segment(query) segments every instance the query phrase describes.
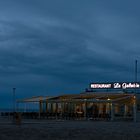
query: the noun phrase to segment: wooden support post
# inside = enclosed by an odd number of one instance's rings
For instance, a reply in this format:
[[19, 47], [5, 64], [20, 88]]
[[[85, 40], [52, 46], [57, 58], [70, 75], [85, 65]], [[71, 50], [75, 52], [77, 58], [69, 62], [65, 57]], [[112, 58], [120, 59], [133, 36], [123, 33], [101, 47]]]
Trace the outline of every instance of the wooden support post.
[[57, 117], [58, 109], [58, 103], [55, 103], [56, 105], [55, 111], [56, 117], [57, 120], [58, 118], [57, 119], [58, 115]]
[[111, 103], [111, 121], [114, 121], [114, 105], [115, 104]]
[[48, 101], [46, 101], [46, 113], [48, 113]]
[[125, 104], [124, 107], [124, 119], [127, 115], [128, 111], [128, 105]]
[[41, 118], [42, 106], [42, 101], [39, 101], [39, 120]]
[[51, 113], [53, 113], [53, 103], [51, 103]]
[[85, 99], [84, 113], [84, 117], [86, 121], [87, 118], [87, 103]]
[[133, 107], [133, 121], [136, 122], [137, 121], [136, 114], [137, 109], [136, 108], [136, 100], [134, 98]]
[[106, 114], [109, 114], [109, 109], [110, 111], [109, 107], [109, 103], [106, 103]]

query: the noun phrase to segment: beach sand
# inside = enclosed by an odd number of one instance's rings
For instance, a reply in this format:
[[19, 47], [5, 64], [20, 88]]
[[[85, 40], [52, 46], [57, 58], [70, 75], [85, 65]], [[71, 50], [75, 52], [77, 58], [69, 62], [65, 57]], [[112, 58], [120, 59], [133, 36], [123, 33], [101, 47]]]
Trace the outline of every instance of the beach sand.
[[138, 121], [137, 123], [131, 122], [113, 122], [93, 121], [76, 121], [56, 120], [23, 120], [21, 125], [17, 125], [13, 124], [10, 120], [3, 120], [5, 121], [0, 120], [0, 140], [111, 140], [140, 140], [140, 124]]

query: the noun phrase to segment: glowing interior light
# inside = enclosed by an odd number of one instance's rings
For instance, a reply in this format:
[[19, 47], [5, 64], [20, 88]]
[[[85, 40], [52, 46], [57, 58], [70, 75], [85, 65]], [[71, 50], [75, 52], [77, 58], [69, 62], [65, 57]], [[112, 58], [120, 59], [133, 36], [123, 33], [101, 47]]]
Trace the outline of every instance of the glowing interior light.
[[136, 97], [137, 96], [134, 96], [134, 100]]

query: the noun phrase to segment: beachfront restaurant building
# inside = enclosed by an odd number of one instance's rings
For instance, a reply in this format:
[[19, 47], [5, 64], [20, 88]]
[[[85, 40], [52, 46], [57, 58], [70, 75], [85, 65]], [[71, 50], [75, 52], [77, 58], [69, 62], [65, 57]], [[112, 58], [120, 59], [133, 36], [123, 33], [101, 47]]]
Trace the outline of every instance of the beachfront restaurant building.
[[[106, 120], [110, 121], [123, 120], [133, 120], [134, 122], [139, 121], [138, 119], [140, 115], [139, 116], [140, 104], [139, 97], [140, 97], [138, 93], [130, 92], [119, 91], [111, 92], [108, 91], [104, 92], [91, 91], [88, 91], [77, 94], [63, 94], [59, 96], [55, 96], [49, 97], [51, 96], [42, 97], [44, 96], [34, 97], [17, 101], [19, 107], [18, 110], [20, 110], [20, 104], [24, 104], [26, 107], [24, 111], [24, 114], [28, 113], [27, 112], [27, 105], [28, 107], [29, 103], [32, 108], [34, 103], [38, 107], [38, 111], [33, 113], [32, 111], [32, 115], [33, 117], [36, 112], [36, 118], [49, 119], [64, 119], [85, 120]], [[103, 85], [95, 85], [92, 84], [92, 89], [97, 86], [103, 87]], [[107, 89], [109, 85], [104, 85]]]
[[[27, 99], [17, 100], [18, 107], [17, 111], [21, 112], [20, 111], [20, 106], [22, 103], [22, 108], [24, 103], [24, 111], [22, 111], [23, 117], [28, 116], [28, 117], [44, 119], [64, 119], [85, 120], [106, 120], [110, 121], [121, 120], [133, 120], [135, 123], [137, 120], [137, 116], [139, 115], [140, 105], [140, 94], [133, 92], [127, 92], [126, 89], [131, 88], [135, 89], [136, 88], [140, 88], [140, 84], [138, 83], [107, 83], [103, 84], [99, 83], [93, 83], [89, 86], [92, 90], [83, 92], [78, 94], [63, 94], [59, 96], [48, 96], [44, 97], [42, 96], [29, 98]], [[123, 89], [123, 91], [119, 91], [111, 92], [108, 90], [112, 88], [119, 89]], [[36, 111], [29, 112], [29, 105], [32, 109], [35, 104], [36, 108], [37, 106]], [[94, 89], [107, 89], [107, 91], [105, 92], [98, 91], [98, 92], [93, 90]]]

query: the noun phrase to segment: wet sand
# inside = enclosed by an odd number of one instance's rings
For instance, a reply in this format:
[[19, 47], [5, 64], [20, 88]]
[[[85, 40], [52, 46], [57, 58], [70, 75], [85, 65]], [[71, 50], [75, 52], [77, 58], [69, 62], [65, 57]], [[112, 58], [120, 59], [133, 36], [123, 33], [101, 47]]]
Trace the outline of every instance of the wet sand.
[[51, 140], [108, 140], [112, 139], [115, 140], [139, 140], [140, 138], [140, 123], [128, 122], [112, 122], [84, 121], [79, 121], [53, 120], [40, 120], [36, 121], [32, 120], [24, 120], [21, 125], [16, 125], [14, 124], [10, 121], [0, 121], [0, 140]]

